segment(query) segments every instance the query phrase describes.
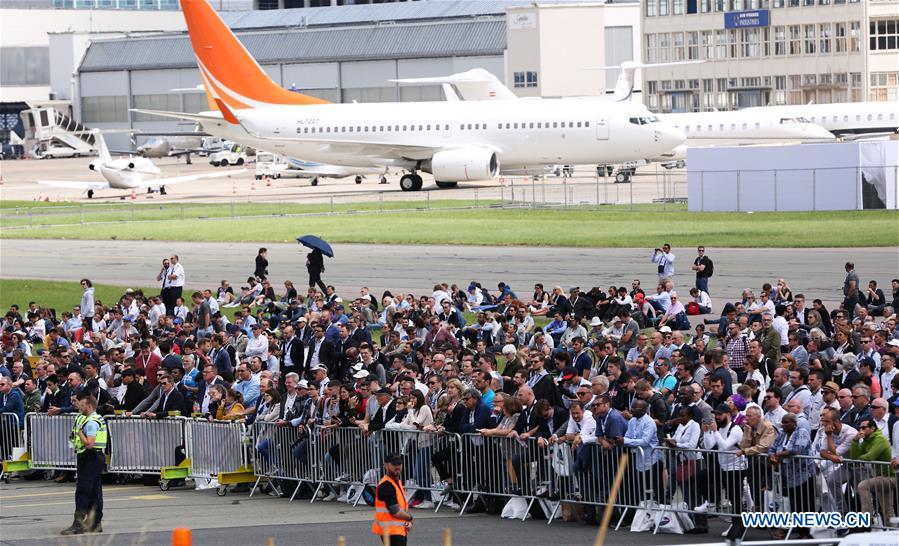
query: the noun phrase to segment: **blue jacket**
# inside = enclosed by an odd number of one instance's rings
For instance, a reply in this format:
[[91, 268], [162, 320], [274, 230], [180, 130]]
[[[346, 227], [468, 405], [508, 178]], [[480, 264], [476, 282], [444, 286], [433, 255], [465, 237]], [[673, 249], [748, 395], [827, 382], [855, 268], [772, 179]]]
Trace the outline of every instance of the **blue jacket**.
[[24, 404], [22, 395], [18, 388], [12, 388], [8, 394], [0, 396], [0, 413], [13, 413], [17, 415], [20, 427], [24, 425]]
[[474, 417], [472, 422], [472, 411], [466, 407], [462, 414], [459, 426], [459, 433], [476, 433], [478, 429], [489, 428], [490, 426], [491, 409], [483, 403], [479, 402], [474, 411]]

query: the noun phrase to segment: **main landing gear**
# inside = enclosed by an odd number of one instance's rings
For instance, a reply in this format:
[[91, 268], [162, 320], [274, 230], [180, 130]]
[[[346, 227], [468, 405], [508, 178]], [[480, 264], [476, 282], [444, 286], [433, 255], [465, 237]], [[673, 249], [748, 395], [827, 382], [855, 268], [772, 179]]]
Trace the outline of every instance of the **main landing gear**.
[[417, 191], [421, 190], [423, 183], [422, 178], [415, 173], [403, 175], [400, 180], [400, 186], [403, 191]]

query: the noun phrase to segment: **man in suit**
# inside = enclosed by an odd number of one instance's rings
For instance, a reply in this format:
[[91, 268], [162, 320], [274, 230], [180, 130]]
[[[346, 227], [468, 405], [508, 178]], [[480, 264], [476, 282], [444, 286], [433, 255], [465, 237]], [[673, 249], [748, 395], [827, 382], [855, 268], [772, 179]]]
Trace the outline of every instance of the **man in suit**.
[[323, 348], [325, 341], [325, 327], [321, 324], [313, 324], [313, 337], [306, 345], [307, 349], [306, 356], [305, 370], [309, 370], [323, 363]]
[[[288, 325], [283, 328], [283, 339], [280, 360], [280, 370], [283, 377], [292, 372], [297, 374], [301, 377], [306, 373], [304, 353], [305, 346], [301, 338], [297, 336], [293, 326]], [[284, 393], [285, 387], [283, 380], [280, 384], [281, 390]]]
[[115, 400], [117, 410], [132, 411], [146, 396], [143, 386], [135, 380], [136, 375], [133, 369], [125, 369], [121, 375], [121, 384]]
[[184, 398], [175, 386], [175, 382], [171, 374], [163, 372], [159, 378], [159, 391], [157, 400], [148, 411], [142, 412], [140, 416], [150, 419], [162, 418], [167, 416], [169, 412], [176, 411], [183, 412], [184, 406]]
[[233, 379], [234, 368], [230, 353], [225, 346], [226, 342], [224, 334], [218, 333], [212, 336], [212, 349], [209, 355], [209, 359], [215, 366], [218, 375], [228, 381]]
[[[369, 433], [378, 431], [384, 429], [387, 423], [391, 421], [396, 416], [396, 404], [389, 389], [382, 388], [374, 393], [379, 407], [375, 411], [368, 425], [367, 429]], [[486, 416], [489, 421], [489, 409]]]
[[70, 392], [66, 385], [60, 383], [59, 376], [53, 374], [46, 377], [46, 388], [44, 392], [44, 399], [41, 410], [43, 413], [47, 413], [51, 407], [62, 407], [68, 403], [71, 397]]
[[211, 386], [218, 384], [223, 384], [227, 386], [227, 384], [222, 378], [217, 375], [217, 367], [211, 364], [207, 364], [203, 369], [202, 374], [202, 380], [198, 385], [197, 400], [200, 404], [200, 412], [204, 415], [209, 414], [209, 407], [210, 399], [209, 394]]

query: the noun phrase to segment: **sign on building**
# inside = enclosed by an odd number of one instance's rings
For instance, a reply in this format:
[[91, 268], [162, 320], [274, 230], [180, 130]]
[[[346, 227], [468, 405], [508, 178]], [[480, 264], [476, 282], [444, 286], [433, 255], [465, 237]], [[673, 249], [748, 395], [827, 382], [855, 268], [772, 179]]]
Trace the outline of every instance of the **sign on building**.
[[725, 28], [729, 29], [734, 28], [761, 27], [765, 27], [769, 26], [769, 10], [751, 10], [753, 11], [730, 12], [724, 14]]

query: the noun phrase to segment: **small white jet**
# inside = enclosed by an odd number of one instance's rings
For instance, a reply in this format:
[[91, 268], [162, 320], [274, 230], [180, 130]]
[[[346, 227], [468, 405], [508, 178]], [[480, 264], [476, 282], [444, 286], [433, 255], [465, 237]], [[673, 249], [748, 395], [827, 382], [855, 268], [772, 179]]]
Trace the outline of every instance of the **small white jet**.
[[147, 187], [150, 193], [156, 188], [162, 196], [166, 194], [165, 186], [179, 183], [195, 181], [201, 179], [227, 177], [245, 172], [245, 169], [204, 173], [162, 178], [162, 172], [150, 159], [142, 157], [125, 157], [113, 159], [104, 139], [100, 131], [94, 130], [100, 158], [92, 161], [87, 168], [100, 174], [104, 180], [98, 181], [38, 180], [39, 184], [56, 187], [80, 189], [91, 199], [96, 191], [108, 189], [134, 189]]

